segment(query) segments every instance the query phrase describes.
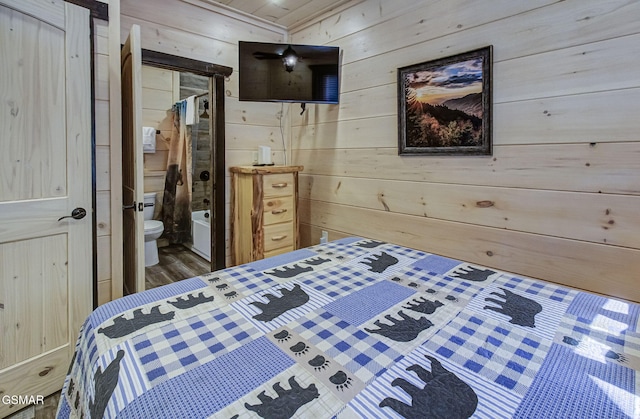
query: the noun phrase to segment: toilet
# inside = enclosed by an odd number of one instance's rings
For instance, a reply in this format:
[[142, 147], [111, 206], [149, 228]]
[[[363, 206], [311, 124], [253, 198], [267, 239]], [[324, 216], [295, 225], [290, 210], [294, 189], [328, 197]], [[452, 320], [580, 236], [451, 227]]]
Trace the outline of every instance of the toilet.
[[154, 214], [155, 205], [157, 193], [153, 192], [144, 194], [144, 233], [145, 247], [144, 251], [145, 255], [145, 267], [153, 266], [159, 263], [157, 240], [163, 233], [164, 227], [162, 221], [152, 219]]

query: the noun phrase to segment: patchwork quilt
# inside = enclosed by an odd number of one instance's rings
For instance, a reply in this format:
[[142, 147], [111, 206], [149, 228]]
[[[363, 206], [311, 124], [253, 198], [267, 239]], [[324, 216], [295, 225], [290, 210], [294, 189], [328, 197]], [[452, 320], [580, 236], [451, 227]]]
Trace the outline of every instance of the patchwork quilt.
[[126, 297], [98, 307], [84, 323], [62, 393], [57, 417], [188, 418], [467, 418], [636, 418], [640, 416], [640, 335], [638, 329], [640, 306], [375, 240], [348, 238], [196, 277]]

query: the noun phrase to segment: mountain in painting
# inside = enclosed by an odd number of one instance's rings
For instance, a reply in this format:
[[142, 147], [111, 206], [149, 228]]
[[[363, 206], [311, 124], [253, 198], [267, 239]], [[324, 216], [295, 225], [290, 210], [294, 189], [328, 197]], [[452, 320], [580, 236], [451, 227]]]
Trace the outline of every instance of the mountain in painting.
[[441, 104], [451, 109], [462, 111], [470, 115], [476, 116], [482, 119], [482, 93], [472, 93], [460, 98], [452, 99], [446, 101]]

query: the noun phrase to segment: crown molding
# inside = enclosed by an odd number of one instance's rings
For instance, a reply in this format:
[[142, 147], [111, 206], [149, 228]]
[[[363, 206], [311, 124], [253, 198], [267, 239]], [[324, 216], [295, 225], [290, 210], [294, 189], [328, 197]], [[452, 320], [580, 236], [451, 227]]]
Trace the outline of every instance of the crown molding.
[[283, 35], [284, 40], [288, 40], [288, 29], [283, 26], [267, 20], [233, 8], [212, 0], [181, 0], [182, 2], [206, 9], [214, 12], [243, 22], [258, 26], [264, 29], [270, 30], [278, 34]]

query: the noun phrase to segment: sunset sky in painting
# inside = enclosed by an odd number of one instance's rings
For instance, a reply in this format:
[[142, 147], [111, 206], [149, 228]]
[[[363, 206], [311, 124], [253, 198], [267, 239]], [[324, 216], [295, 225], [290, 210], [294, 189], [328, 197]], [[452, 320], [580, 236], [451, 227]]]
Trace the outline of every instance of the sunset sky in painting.
[[480, 93], [482, 90], [482, 58], [476, 58], [469, 60], [460, 62], [423, 71], [417, 71], [406, 75], [409, 86], [415, 90], [419, 101], [435, 105], [440, 104], [447, 100], [464, 96], [471, 93]]

